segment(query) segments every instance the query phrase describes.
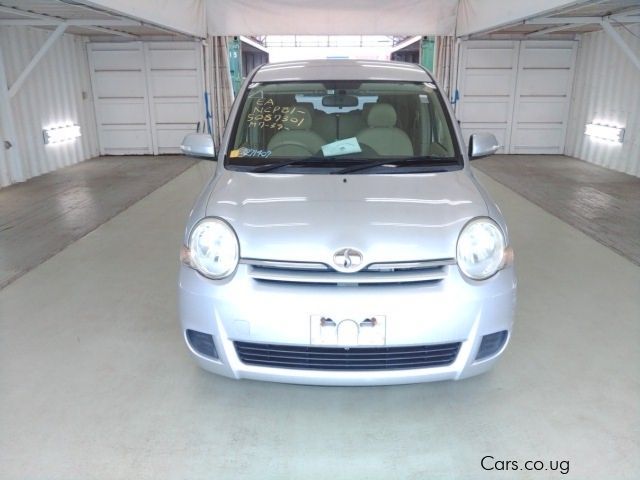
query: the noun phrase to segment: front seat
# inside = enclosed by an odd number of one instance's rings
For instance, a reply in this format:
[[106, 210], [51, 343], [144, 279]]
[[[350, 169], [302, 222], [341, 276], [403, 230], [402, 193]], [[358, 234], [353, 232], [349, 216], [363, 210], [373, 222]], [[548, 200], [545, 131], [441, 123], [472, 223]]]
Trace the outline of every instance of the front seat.
[[296, 123], [290, 121], [283, 123], [284, 129], [276, 133], [271, 139], [268, 144], [267, 149], [272, 152], [272, 156], [308, 156], [316, 154], [326, 142], [316, 132], [310, 131], [312, 124], [312, 116], [307, 108], [297, 106], [296, 113], [292, 116], [299, 121]]
[[372, 148], [378, 155], [385, 156], [414, 156], [413, 147], [410, 138], [404, 131], [396, 127], [397, 116], [394, 107], [389, 104], [377, 104], [372, 107], [367, 116], [367, 125], [369, 126], [358, 133], [357, 137], [358, 142], [366, 145]]

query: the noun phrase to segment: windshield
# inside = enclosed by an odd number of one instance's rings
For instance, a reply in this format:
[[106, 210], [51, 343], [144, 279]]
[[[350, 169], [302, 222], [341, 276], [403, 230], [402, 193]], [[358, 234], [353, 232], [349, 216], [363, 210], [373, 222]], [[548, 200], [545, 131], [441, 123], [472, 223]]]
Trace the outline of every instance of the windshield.
[[241, 105], [224, 165], [231, 170], [288, 173], [397, 173], [456, 170], [462, 168], [462, 161], [456, 146], [450, 120], [443, 107], [441, 97], [432, 83], [357, 81], [293, 82], [255, 83], [249, 86]]

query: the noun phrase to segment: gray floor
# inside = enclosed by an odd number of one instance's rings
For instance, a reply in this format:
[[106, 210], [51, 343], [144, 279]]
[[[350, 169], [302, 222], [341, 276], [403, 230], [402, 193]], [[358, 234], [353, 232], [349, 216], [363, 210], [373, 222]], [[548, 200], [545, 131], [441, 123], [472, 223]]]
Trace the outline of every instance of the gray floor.
[[100, 157], [32, 179], [27, 182], [0, 189], [0, 288], [6, 285], [52, 256], [195, 164], [195, 162], [183, 156], [162, 156]]
[[178, 250], [185, 218], [196, 193], [207, 177], [211, 163], [201, 162], [0, 291], [0, 479], [168, 479], [399, 478], [406, 479], [563, 478], [550, 472], [483, 472], [480, 458], [489, 454], [500, 460], [570, 460], [569, 479], [635, 479], [640, 468], [639, 442], [640, 356], [640, 268], [481, 173], [477, 174], [500, 205], [509, 221], [519, 277], [519, 303], [513, 340], [498, 367], [486, 375], [463, 381], [380, 388], [323, 388], [227, 380], [199, 370], [187, 356], [177, 321], [176, 282]]
[[640, 178], [607, 169], [569, 157], [557, 155], [497, 155], [472, 162], [474, 166], [496, 180], [537, 205], [636, 263], [640, 266]]

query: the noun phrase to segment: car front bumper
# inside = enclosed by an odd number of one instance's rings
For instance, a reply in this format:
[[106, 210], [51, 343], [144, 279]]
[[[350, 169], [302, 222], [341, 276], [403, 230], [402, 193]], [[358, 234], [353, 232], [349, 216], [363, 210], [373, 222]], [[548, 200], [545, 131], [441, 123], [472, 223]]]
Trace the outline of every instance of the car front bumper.
[[[278, 283], [255, 281], [248, 272], [249, 266], [240, 264], [235, 274], [228, 279], [220, 281], [209, 280], [185, 265], [181, 265], [179, 285], [180, 313], [183, 334], [190, 330], [212, 335], [217, 355], [215, 359], [198, 353], [187, 340], [187, 345], [197, 362], [202, 368], [227, 377], [315, 385], [386, 385], [466, 378], [489, 370], [503, 351], [510, 337], [515, 304], [516, 281], [513, 266], [505, 268], [489, 279], [479, 282], [469, 280], [461, 275], [456, 265], [449, 265], [444, 279], [438, 282], [423, 284], [342, 286]], [[309, 346], [311, 342], [311, 320], [320, 316], [335, 319], [364, 319], [382, 315], [386, 320], [385, 347], [420, 345], [435, 345], [460, 342], [460, 348], [454, 361], [447, 365], [422, 368], [372, 370], [336, 370], [281, 368], [243, 363], [236, 351], [235, 341], [265, 344]], [[498, 350], [486, 358], [476, 360], [483, 336], [506, 330], [508, 336]]]

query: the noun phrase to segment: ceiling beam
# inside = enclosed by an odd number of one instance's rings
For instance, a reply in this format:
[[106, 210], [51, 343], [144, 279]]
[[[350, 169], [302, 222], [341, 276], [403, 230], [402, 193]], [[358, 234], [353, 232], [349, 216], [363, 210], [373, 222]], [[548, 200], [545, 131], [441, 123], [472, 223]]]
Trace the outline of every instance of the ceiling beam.
[[[0, 19], [0, 26], [58, 26], [65, 25], [65, 28], [60, 30], [58, 36], [62, 34], [67, 27], [79, 27], [98, 32], [130, 38], [139, 38], [138, 36], [130, 33], [106, 27], [122, 27], [141, 26], [142, 22], [126, 19], [74, 19], [65, 21], [61, 18], [3, 6], [0, 5], [0, 13], [6, 13], [14, 15], [19, 15], [29, 18], [13, 19]], [[14, 96], [20, 84], [13, 90], [15, 84], [11, 86], [10, 97]], [[57, 28], [54, 33], [59, 31]]]
[[[608, 17], [617, 21], [624, 20], [634, 21], [633, 20], [640, 22], [640, 8], [634, 8], [629, 10], [612, 14]], [[629, 18], [633, 16], [637, 18]]]
[[241, 41], [247, 44], [252, 46], [252, 47], [262, 51], [266, 53], [268, 53], [268, 51], [264, 46], [252, 39], [248, 37], [244, 36], [240, 36]]
[[[65, 22], [70, 26], [85, 26], [90, 27], [94, 26], [99, 27], [119, 27], [142, 26], [141, 22], [131, 20], [91, 19], [72, 19]], [[49, 20], [35, 19], [0, 19], [0, 26], [32, 26], [36, 27], [41, 26], [56, 26], [65, 21], [53, 17]]]
[[106, 28], [100, 26], [92, 25], [79, 25], [79, 27], [98, 32], [125, 37], [128, 38], [134, 38], [138, 40], [139, 36], [134, 34], [114, 29]]
[[123, 19], [105, 19], [101, 20], [81, 19], [75, 20], [68, 20], [69, 25], [76, 26], [90, 26], [113, 27], [123, 27], [138, 26], [142, 26], [142, 22], [137, 21], [133, 20]]
[[0, 26], [59, 26], [63, 24], [67, 27], [81, 27], [103, 33], [130, 38], [140, 38], [136, 35], [106, 27], [120, 27], [143, 26], [142, 22], [128, 19], [77, 19], [65, 20], [61, 18], [13, 8], [7, 7], [0, 5], [0, 13], [5, 13], [29, 18], [13, 19], [0, 19]]
[[612, 20], [618, 24], [627, 23], [636, 23], [640, 22], [640, 9], [635, 8], [625, 11], [601, 17], [547, 17], [525, 20], [523, 24], [534, 25], [551, 25], [550, 27], [525, 34], [526, 37], [530, 37], [548, 34], [565, 30], [579, 26], [590, 25], [600, 25], [604, 29], [605, 22], [611, 27], [609, 22]]
[[4, 6], [0, 5], [0, 13], [5, 13], [27, 17], [34, 19], [47, 20], [55, 20], [64, 21], [64, 19], [56, 17], [40, 14], [34, 12], [22, 10], [16, 8]]
[[112, 27], [123, 27], [138, 26], [142, 26], [142, 22], [137, 21], [133, 20], [123, 19], [94, 19], [76, 19], [70, 20], [68, 22], [70, 26], [89, 26]]
[[49, 20], [44, 20], [33, 18], [23, 18], [19, 19], [0, 19], [0, 26], [55, 26], [61, 24], [62, 20], [53, 19]]
[[[604, 17], [592, 16], [594, 17], [546, 17], [530, 19], [524, 21], [524, 24], [537, 25], [543, 25], [574, 24], [578, 25], [593, 24], [599, 24]], [[639, 21], [625, 17], [621, 17], [618, 21], [621, 23], [636, 23]]]
[[420, 41], [423, 37], [419, 35], [417, 36], [413, 36], [399, 43], [395, 46], [391, 48], [390, 52], [395, 52], [401, 50], [401, 49]]
[[[107, 19], [71, 19], [67, 20], [63, 18], [57, 17], [0, 5], [0, 13], [4, 13], [28, 18], [10, 18], [0, 19], [0, 26], [20, 25], [25, 26], [56, 26], [64, 22], [69, 26], [84, 27], [110, 34], [128, 37], [140, 38], [136, 35], [108, 28], [112, 27], [148, 26], [149, 27], [171, 35], [175, 35], [179, 32], [154, 24], [151, 24], [133, 19], [125, 18], [117, 18], [117, 14], [113, 14], [95, 9], [91, 9], [92, 12], [96, 12], [106, 15], [111, 15], [115, 18]], [[87, 7], [77, 3], [78, 7]]]
[[546, 28], [533, 32], [525, 34], [526, 38], [527, 37], [542, 35], [562, 31], [568, 29], [577, 27], [579, 25], [573, 24], [567, 24], [565, 25], [558, 25]]

